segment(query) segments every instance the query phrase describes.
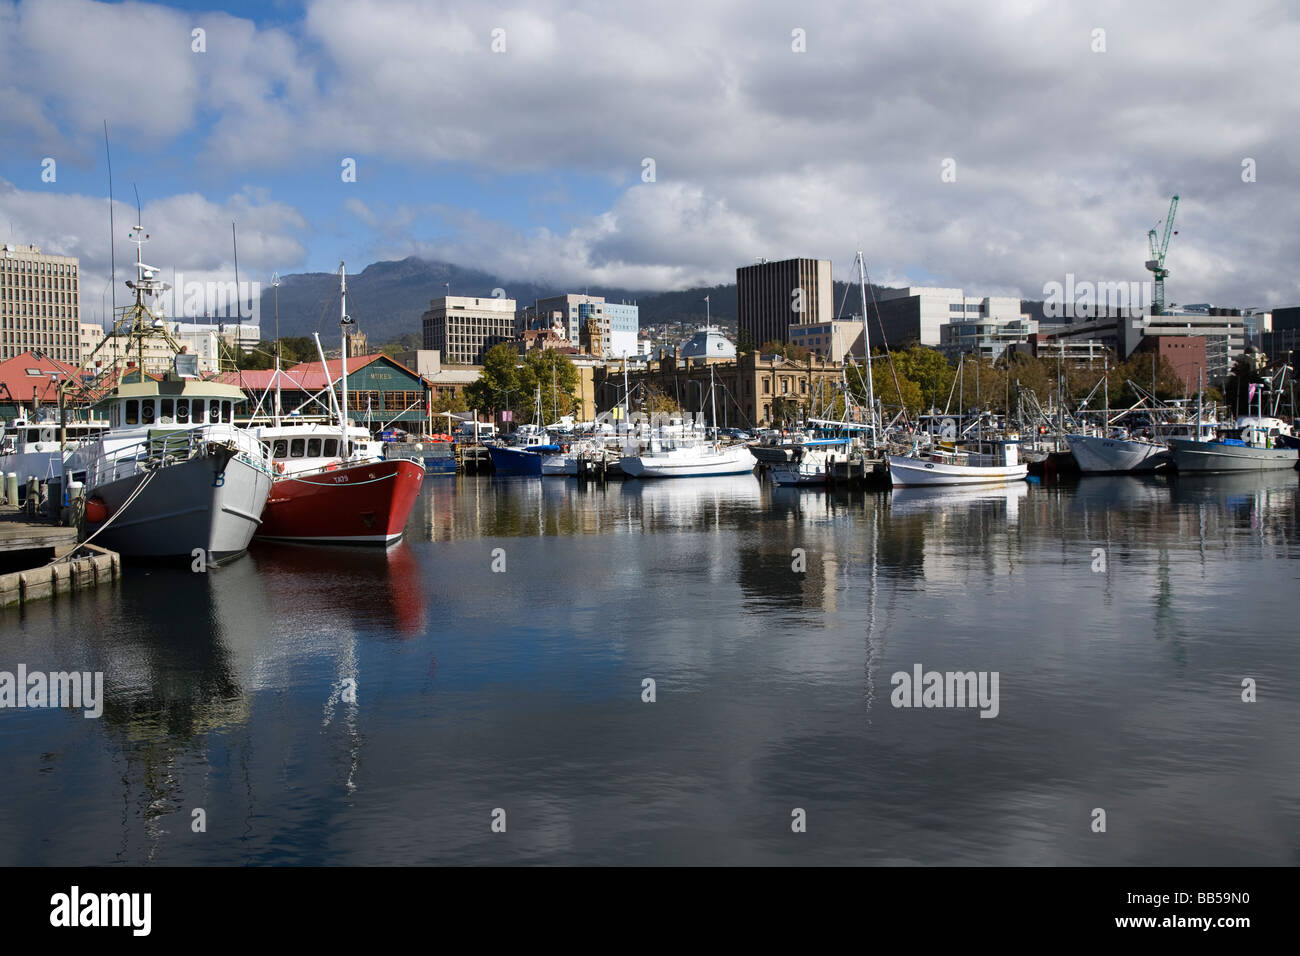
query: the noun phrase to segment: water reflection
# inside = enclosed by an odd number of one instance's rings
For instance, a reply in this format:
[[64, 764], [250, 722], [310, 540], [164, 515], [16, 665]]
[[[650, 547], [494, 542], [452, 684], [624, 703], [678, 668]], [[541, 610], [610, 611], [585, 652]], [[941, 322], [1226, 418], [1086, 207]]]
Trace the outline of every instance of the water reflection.
[[[1300, 679], [1300, 652], [1294, 644], [1295, 475], [1094, 479], [1068, 484], [869, 492], [773, 488], [751, 478], [597, 484], [468, 478], [426, 483], [405, 542], [390, 550], [267, 545], [210, 574], [133, 568], [121, 586], [5, 613], [5, 655], [32, 668], [104, 670], [107, 700], [102, 721], [55, 713], [1, 712], [0, 771], [8, 783], [0, 820], [0, 862], [131, 863], [578, 862], [810, 862], [1279, 863], [1297, 853], [1300, 707], [1283, 693], [1263, 713], [1237, 703], [1242, 673], [1284, 688]], [[897, 710], [888, 704], [891, 674], [919, 663], [938, 669], [998, 670], [1003, 675], [1001, 716]], [[1096, 793], [1110, 793], [1141, 840], [1101, 842], [1063, 835]], [[772, 808], [798, 805], [837, 821], [834, 838], [791, 846]], [[483, 807], [510, 805], [512, 842], [483, 840]], [[1225, 781], [1243, 780], [1272, 812], [1252, 815]], [[189, 829], [194, 808], [207, 810], [210, 830], [201, 839]], [[505, 549], [509, 571], [492, 573], [488, 553]], [[658, 680], [659, 702], [641, 702], [644, 678]], [[411, 820], [434, 824], [413, 842]]]

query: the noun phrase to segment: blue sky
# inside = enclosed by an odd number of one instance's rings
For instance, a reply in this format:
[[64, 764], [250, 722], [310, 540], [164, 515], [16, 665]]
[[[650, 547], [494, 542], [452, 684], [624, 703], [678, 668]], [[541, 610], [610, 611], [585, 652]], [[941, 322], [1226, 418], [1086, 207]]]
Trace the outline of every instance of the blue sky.
[[[754, 257], [830, 257], [841, 279], [861, 247], [878, 282], [963, 286], [969, 293], [1040, 296], [1045, 282], [1143, 280], [1146, 236], [1177, 191], [1182, 197], [1168, 289], [1172, 301], [1268, 306], [1300, 304], [1295, 234], [1300, 156], [1293, 133], [1300, 100], [1287, 68], [1300, 37], [1296, 11], [1278, 3], [1063, 4], [1015, 0], [976, 5], [942, 0], [917, 8], [834, 0], [806, 10], [764, 0], [626, 6], [545, 0], [484, 5], [456, 0], [313, 0], [301, 3], [100, 3], [87, 0], [0, 3], [0, 233], [81, 258], [87, 290], [108, 271], [103, 121], [110, 123], [120, 237], [138, 185], [158, 264], [197, 276], [230, 272], [230, 220], [239, 220], [241, 274], [255, 278], [419, 254], [517, 279], [661, 289], [728, 281]], [[357, 160], [357, 182], [340, 180], [343, 158]], [[43, 159], [56, 160], [56, 181], [41, 181]], [[193, 28], [205, 29], [205, 52], [192, 51]]]

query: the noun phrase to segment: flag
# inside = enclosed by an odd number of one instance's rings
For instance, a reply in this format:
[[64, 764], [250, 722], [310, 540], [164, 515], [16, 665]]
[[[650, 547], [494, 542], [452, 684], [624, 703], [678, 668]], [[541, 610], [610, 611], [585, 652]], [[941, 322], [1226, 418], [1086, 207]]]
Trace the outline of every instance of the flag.
[[1252, 402], [1255, 397], [1257, 389], [1257, 385], [1254, 383], [1250, 383], [1248, 389], [1248, 402]]
[[703, 299], [704, 302], [708, 303], [709, 301], [709, 297], [707, 294]]

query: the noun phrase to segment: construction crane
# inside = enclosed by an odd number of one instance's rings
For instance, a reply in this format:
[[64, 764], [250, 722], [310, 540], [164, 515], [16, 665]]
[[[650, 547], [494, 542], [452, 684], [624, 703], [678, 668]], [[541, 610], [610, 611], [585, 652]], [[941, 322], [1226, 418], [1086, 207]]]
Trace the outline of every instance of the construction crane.
[[1145, 264], [1146, 269], [1152, 272], [1154, 277], [1154, 291], [1152, 303], [1152, 315], [1163, 314], [1165, 301], [1164, 288], [1164, 281], [1170, 274], [1165, 265], [1167, 251], [1172, 236], [1177, 234], [1172, 228], [1179, 199], [1176, 194], [1172, 199], [1164, 225], [1163, 236], [1157, 246], [1157, 234], [1160, 224], [1148, 231], [1150, 257]]

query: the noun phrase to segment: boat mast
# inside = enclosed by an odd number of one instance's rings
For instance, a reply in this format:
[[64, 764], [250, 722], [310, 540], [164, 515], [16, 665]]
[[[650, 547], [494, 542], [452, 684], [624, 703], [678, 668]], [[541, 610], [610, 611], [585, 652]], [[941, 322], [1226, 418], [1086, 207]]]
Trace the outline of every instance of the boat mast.
[[865, 277], [865, 260], [863, 252], [859, 250], [857, 254], [857, 264], [859, 269], [861, 306], [862, 310], [863, 326], [864, 357], [867, 376], [867, 399], [870, 418], [872, 446], [876, 445], [877, 438], [875, 401], [871, 359], [871, 349], [867, 307]]
[[272, 281], [274, 293], [274, 305], [276, 348], [275, 371], [275, 393], [274, 422], [276, 427], [280, 427], [282, 414], [280, 377], [281, 361], [281, 347], [278, 323], [278, 294], [279, 278], [278, 273], [273, 273]]
[[1196, 436], [1195, 440], [1198, 442], [1202, 441], [1202, 399], [1203, 377], [1203, 368], [1198, 366], [1198, 389], [1197, 404], [1196, 427]]
[[1109, 432], [1109, 392], [1108, 381], [1109, 369], [1108, 364], [1109, 356], [1108, 353], [1104, 356], [1104, 374], [1103, 378], [1104, 404], [1102, 439], [1106, 438]]
[[710, 393], [712, 412], [712, 424], [714, 432], [714, 438], [716, 442], [718, 438], [716, 424], [716, 402], [714, 380], [714, 367], [710, 363]]
[[348, 343], [347, 326], [350, 321], [347, 315], [346, 304], [346, 282], [345, 263], [340, 261], [340, 275], [341, 317], [340, 321], [342, 345], [341, 354], [341, 384], [340, 421], [342, 440], [340, 448], [342, 457], [347, 458], [351, 457], [348, 448], [348, 427], [347, 404], [348, 399], [347, 366]]

